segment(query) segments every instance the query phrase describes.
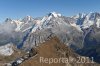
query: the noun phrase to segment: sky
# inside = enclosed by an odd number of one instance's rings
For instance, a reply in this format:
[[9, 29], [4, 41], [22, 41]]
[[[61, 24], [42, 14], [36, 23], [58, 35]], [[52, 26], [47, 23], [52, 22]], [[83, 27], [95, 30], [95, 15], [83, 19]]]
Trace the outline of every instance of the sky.
[[100, 12], [100, 0], [0, 0], [0, 22], [3, 22], [6, 18], [17, 19], [23, 18], [28, 15], [29, 15], [35, 18], [36, 17], [40, 17], [44, 16], [50, 12], [54, 12], [53, 11], [60, 13], [65, 16], [70, 16], [75, 15], [79, 13], [83, 13], [96, 12]]

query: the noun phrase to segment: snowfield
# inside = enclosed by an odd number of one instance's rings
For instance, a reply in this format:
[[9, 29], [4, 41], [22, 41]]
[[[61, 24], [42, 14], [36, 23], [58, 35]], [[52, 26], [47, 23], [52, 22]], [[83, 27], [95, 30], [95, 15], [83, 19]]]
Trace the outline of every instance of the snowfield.
[[3, 45], [5, 46], [0, 46], [0, 55], [7, 56], [8, 56], [12, 55], [14, 51], [13, 52], [12, 46], [13, 48], [13, 45], [9, 43], [10, 44]]

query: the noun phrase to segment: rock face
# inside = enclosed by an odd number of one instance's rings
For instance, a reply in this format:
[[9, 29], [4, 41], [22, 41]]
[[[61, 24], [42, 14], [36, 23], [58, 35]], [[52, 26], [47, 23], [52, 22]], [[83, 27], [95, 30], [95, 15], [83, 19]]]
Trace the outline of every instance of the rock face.
[[[80, 60], [77, 58], [79, 57], [83, 57], [81, 56], [80, 56], [77, 54], [71, 49], [64, 44], [61, 43], [57, 37], [52, 37], [51, 39], [46, 41], [47, 42], [44, 42], [34, 49], [38, 50], [37, 51], [37, 55], [32, 57], [24, 62], [20, 64], [22, 65], [19, 66], [30, 66], [28, 65], [33, 66], [42, 66], [40, 65], [47, 66], [74, 66], [72, 65], [77, 66], [98, 66], [100, 65], [93, 62], [92, 64], [91, 62], [92, 61], [88, 59], [90, 58], [87, 59], [86, 62], [82, 63], [77, 63], [76, 61]], [[52, 58], [52, 59], [56, 58], [56, 60], [60, 58], [68, 58], [70, 60], [72, 59], [77, 60], [72, 62], [70, 61], [66, 63], [61, 62], [59, 63], [49, 63], [48, 60], [45, 64], [45, 62], [40, 62], [40, 57], [45, 58]], [[87, 62], [87, 60], [89, 60], [90, 62], [90, 63], [85, 63]]]
[[23, 48], [27, 49], [30, 48], [38, 46], [39, 44], [44, 42], [48, 40], [55, 35], [49, 30], [41, 30], [43, 31], [38, 31], [35, 33], [31, 33], [28, 37], [26, 41], [24, 43]]

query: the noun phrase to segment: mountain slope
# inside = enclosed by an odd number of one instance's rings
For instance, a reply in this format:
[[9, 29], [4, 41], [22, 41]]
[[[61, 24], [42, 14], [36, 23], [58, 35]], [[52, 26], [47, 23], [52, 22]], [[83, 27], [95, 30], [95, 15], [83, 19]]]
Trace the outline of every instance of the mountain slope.
[[73, 50], [69, 48], [64, 44], [61, 43], [57, 37], [54, 37], [49, 40], [41, 44], [37, 47], [36, 46], [37, 54], [37, 55], [32, 57], [29, 59], [23, 62], [20, 66], [42, 66], [40, 65], [45, 66], [74, 66], [72, 65], [77, 66], [99, 66], [99, 64], [93, 63], [78, 63], [80, 64], [76, 63], [74, 62], [76, 61], [74, 61], [70, 63], [71, 62], [67, 63], [61, 63], [63, 62], [59, 63], [53, 63], [49, 64], [49, 63], [40, 62], [40, 57], [47, 58], [57, 58], [55, 59], [64, 58], [73, 58], [77, 60], [79, 59], [77, 58], [82, 56], [80, 56], [75, 53], [74, 52]]

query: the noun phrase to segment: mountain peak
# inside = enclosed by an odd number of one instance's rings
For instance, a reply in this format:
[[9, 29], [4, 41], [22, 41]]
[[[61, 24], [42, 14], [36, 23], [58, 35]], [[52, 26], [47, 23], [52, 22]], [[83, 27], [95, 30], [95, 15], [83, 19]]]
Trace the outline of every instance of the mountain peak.
[[33, 21], [33, 18], [32, 17], [28, 15], [29, 16], [24, 17], [24, 19], [22, 21], [26, 22], [31, 21]]
[[11, 22], [13, 20], [10, 18], [6, 18], [5, 22]]
[[28, 14], [25, 18], [28, 20], [34, 19], [30, 16]]
[[49, 16], [58, 17], [62, 15], [56, 12], [51, 12], [47, 15]]

